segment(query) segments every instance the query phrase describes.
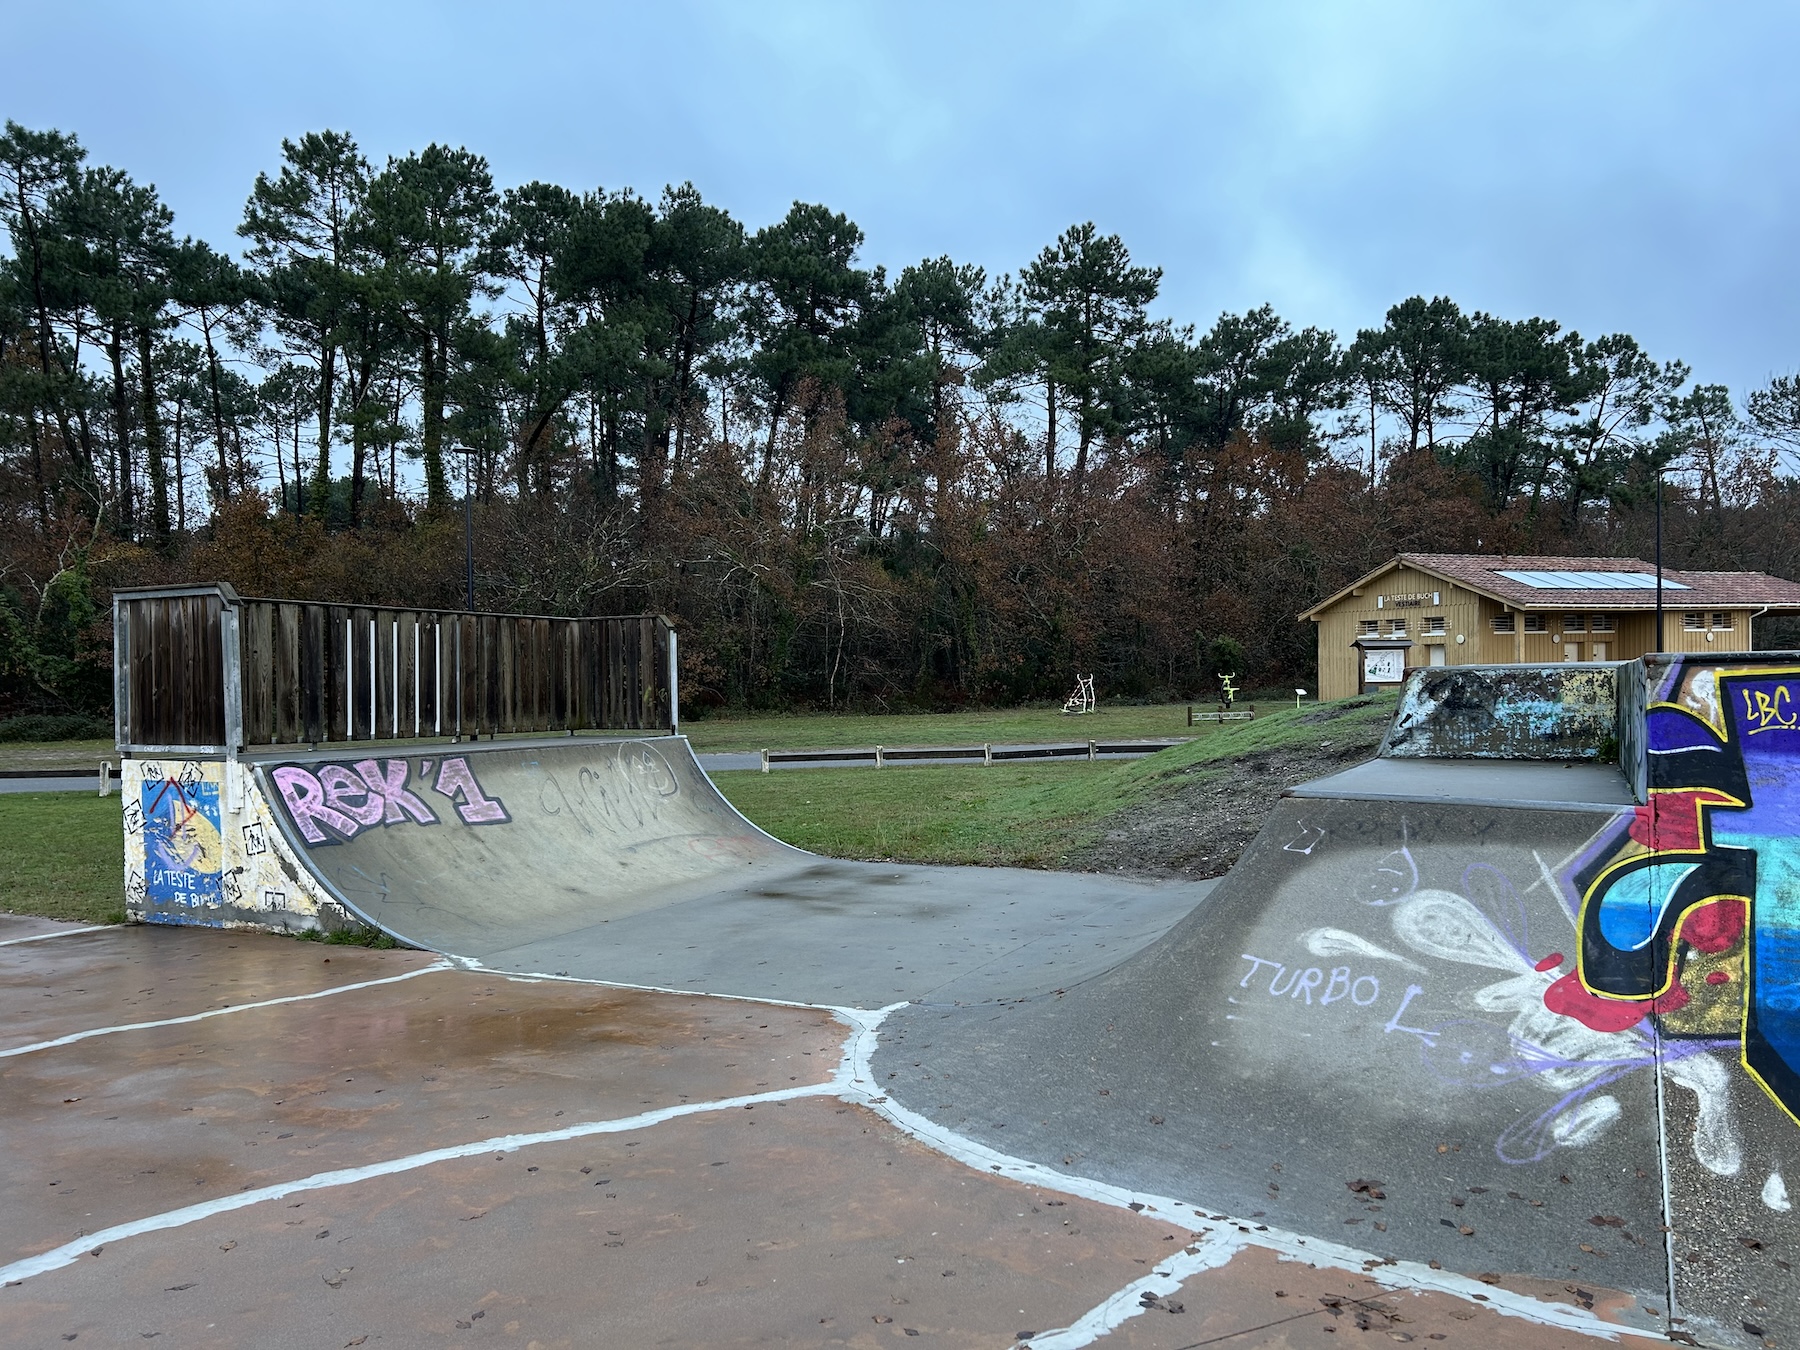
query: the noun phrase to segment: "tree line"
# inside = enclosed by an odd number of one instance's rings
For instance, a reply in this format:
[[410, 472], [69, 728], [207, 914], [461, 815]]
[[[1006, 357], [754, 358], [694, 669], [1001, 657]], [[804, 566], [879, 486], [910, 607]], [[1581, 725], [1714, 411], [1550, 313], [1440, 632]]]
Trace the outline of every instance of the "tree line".
[[247, 592], [420, 605], [459, 604], [462, 494], [474, 498], [481, 605], [562, 615], [660, 609], [684, 629], [688, 684], [706, 702], [756, 706], [924, 705], [1047, 697], [1090, 669], [1117, 696], [1194, 695], [1227, 671], [1260, 685], [1310, 682], [1314, 639], [1294, 612], [1399, 549], [1642, 553], [1656, 481], [1667, 481], [1670, 544], [1680, 561], [1795, 573], [1800, 555], [1783, 455], [1800, 446], [1800, 383], [1783, 376], [1739, 399], [1620, 333], [1586, 338], [1545, 317], [1511, 319], [1415, 296], [1348, 338], [1256, 308], [1200, 328], [1154, 314], [1162, 275], [1091, 224], [1074, 225], [1013, 273], [995, 276], [944, 255], [890, 273], [864, 264], [862, 230], [828, 206], [803, 203], [754, 230], [686, 184], [655, 196], [536, 182], [501, 190], [481, 155], [437, 144], [375, 165], [344, 132], [303, 134], [252, 184], [231, 246], [185, 237], [154, 188], [87, 159], [75, 136], [8, 123], [0, 140], [0, 519], [0, 712], [104, 707], [109, 589], [149, 581], [225, 578]]

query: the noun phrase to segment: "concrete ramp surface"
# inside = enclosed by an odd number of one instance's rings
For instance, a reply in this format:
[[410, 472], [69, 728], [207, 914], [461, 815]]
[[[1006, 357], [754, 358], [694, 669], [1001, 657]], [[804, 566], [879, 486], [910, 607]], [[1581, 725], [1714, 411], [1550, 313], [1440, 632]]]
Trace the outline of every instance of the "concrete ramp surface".
[[1734, 966], [1723, 946], [1682, 956], [1691, 998], [1626, 1006], [1585, 991], [1575, 971], [1581, 940], [1579, 879], [1634, 814], [1567, 803], [1536, 807], [1288, 797], [1220, 888], [1164, 938], [1119, 967], [1066, 993], [984, 1008], [910, 1006], [889, 1017], [873, 1067], [894, 1099], [951, 1129], [1066, 1172], [1163, 1194], [1201, 1198], [1248, 1221], [1344, 1241], [1384, 1257], [1434, 1263], [1465, 1274], [1521, 1274], [1579, 1290], [1587, 1282], [1635, 1294], [1626, 1322], [1665, 1327], [1670, 1301], [1711, 1344], [1761, 1344], [1740, 1326], [1800, 1327], [1790, 1256], [1800, 1245], [1786, 1181], [1800, 1171], [1793, 1121], [1737, 1064], [1744, 984], [1705, 976]]
[[631, 741], [549, 741], [458, 747], [400, 757], [315, 756], [258, 764], [256, 776], [294, 853], [345, 909], [407, 942], [502, 969], [827, 1004], [874, 1007], [914, 998], [948, 1001], [1018, 997], [1066, 986], [1108, 968], [1164, 932], [1204, 896], [1208, 883], [1153, 883], [1082, 874], [861, 863], [820, 858], [782, 843], [751, 825], [718, 794], [681, 737]]

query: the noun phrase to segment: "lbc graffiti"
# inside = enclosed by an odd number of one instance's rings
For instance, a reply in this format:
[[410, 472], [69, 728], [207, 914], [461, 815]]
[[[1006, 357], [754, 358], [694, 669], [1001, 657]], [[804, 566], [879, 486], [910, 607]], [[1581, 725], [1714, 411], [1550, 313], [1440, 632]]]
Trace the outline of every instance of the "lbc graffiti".
[[441, 823], [439, 815], [419, 792], [429, 791], [445, 798], [455, 808], [455, 818], [468, 825], [501, 824], [511, 819], [500, 799], [485, 793], [464, 755], [419, 760], [416, 771], [419, 791], [414, 790], [415, 767], [409, 759], [366, 759], [350, 764], [327, 764], [311, 769], [298, 765], [281, 765], [270, 774], [290, 818], [309, 847], [345, 842], [370, 829], [409, 824], [432, 826]]

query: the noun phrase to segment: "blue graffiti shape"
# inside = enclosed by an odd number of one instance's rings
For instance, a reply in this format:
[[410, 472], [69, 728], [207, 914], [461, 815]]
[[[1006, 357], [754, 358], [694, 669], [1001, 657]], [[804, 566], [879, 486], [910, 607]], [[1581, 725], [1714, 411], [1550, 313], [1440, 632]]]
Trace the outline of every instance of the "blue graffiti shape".
[[[1800, 1121], [1800, 667], [1715, 675], [1720, 721], [1717, 725], [1674, 703], [1654, 704], [1647, 716], [1648, 785], [1651, 799], [1614, 845], [1586, 859], [1573, 877], [1583, 901], [1580, 918], [1580, 981], [1591, 993], [1617, 1000], [1656, 1001], [1668, 1036], [1685, 1035], [1676, 1013], [1687, 997], [1677, 986], [1693, 950], [1717, 951], [1705, 935], [1705, 912], [1717, 901], [1748, 903], [1742, 1051], [1744, 1065], [1788, 1114]], [[1627, 836], [1648, 851], [1627, 849]]]

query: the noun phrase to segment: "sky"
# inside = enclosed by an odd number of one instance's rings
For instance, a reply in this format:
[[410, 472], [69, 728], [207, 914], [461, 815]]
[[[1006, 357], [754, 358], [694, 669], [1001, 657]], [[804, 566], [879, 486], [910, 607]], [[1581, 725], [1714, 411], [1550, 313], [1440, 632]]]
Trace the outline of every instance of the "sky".
[[654, 194], [687, 180], [754, 230], [802, 199], [845, 211], [865, 232], [864, 262], [890, 268], [940, 255], [1015, 272], [1068, 225], [1091, 220], [1164, 274], [1156, 313], [1205, 328], [1220, 314], [1269, 302], [1295, 326], [1326, 326], [1347, 340], [1408, 294], [1440, 295], [1509, 319], [1543, 314], [1589, 337], [1619, 331], [1739, 393], [1800, 366], [1797, 121], [1800, 6], [1760, 3], [1462, 2], [1038, 3], [739, 3], [518, 0], [495, 4], [312, 0], [307, 4], [88, 1], [13, 10], [0, 117], [75, 133], [91, 155], [156, 185], [184, 231], [229, 246], [254, 175], [278, 168], [281, 139], [324, 127], [350, 131], [375, 163], [439, 140], [485, 154], [501, 187], [537, 179]]

